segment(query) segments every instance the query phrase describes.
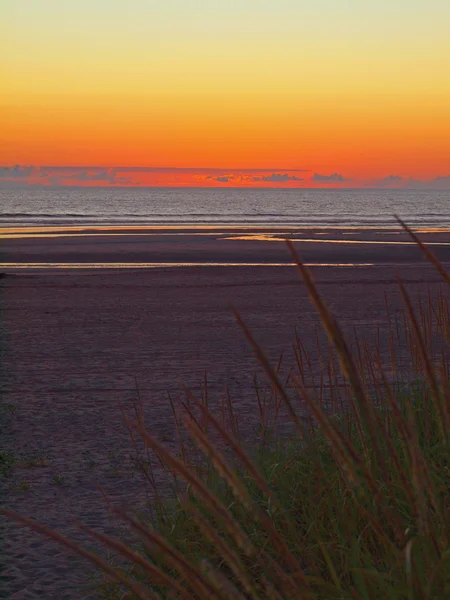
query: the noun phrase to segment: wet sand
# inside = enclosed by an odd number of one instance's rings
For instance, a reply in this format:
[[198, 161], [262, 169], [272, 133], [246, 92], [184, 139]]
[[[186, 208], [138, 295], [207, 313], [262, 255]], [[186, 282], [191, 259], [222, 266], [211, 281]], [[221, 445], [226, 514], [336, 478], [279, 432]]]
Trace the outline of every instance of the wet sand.
[[[87, 236], [2, 238], [0, 271], [8, 275], [0, 279], [1, 393], [0, 402], [7, 424], [1, 438], [2, 445], [26, 457], [46, 457], [45, 467], [18, 467], [3, 484], [1, 503], [74, 536], [72, 517], [110, 533], [114, 527], [96, 486], [99, 482], [115, 503], [142, 505], [150, 492], [129, 459], [133, 449], [117, 403], [130, 412], [139, 392], [149, 430], [176, 447], [167, 391], [177, 397], [180, 380], [197, 392], [207, 369], [212, 407], [219, 405], [225, 386], [229, 386], [242, 427], [251, 429], [257, 422], [257, 407], [252, 388], [252, 376], [259, 368], [228, 307], [232, 301], [273, 360], [285, 349], [287, 365], [295, 326], [309, 352], [314, 355], [317, 319], [294, 267], [219, 267], [97, 268], [102, 262], [183, 263], [290, 263], [283, 242], [222, 239], [243, 231], [221, 231], [219, 235], [173, 235], [170, 229], [159, 235], [105, 236], [95, 232]], [[297, 243], [304, 260], [316, 263], [372, 263], [371, 267], [317, 267], [313, 269], [323, 294], [349, 336], [355, 327], [360, 336], [370, 338], [379, 330], [383, 355], [387, 361], [385, 299], [387, 293], [391, 314], [402, 312], [395, 274], [400, 272], [414, 300], [440, 288], [440, 279], [414, 246], [306, 243]], [[79, 587], [87, 582], [86, 565], [51, 543], [12, 524], [3, 522], [5, 545], [3, 557], [9, 582], [0, 584], [0, 593], [12, 599], [87, 598]], [[390, 240], [408, 241], [402, 234], [352, 231], [321, 232], [333, 239]], [[85, 263], [81, 269], [42, 269], [41, 263]], [[450, 246], [432, 246], [443, 261], [450, 261]], [[447, 233], [428, 233], [427, 241], [450, 242]], [[313, 237], [311, 230], [295, 231], [295, 236]], [[28, 262], [41, 264], [39, 269], [20, 269]]]
[[[159, 228], [142, 229], [106, 228], [80, 230], [76, 228], [54, 229], [43, 231], [29, 229], [21, 230], [0, 231], [0, 268], [5, 269], [4, 263], [120, 263], [229, 263], [290, 263], [283, 237], [294, 239], [303, 259], [308, 262], [319, 263], [397, 263], [416, 262], [421, 259], [420, 253], [406, 233], [398, 229], [282, 228], [257, 228], [231, 227], [189, 228], [185, 227]], [[425, 230], [420, 233], [421, 239], [428, 243], [440, 260], [450, 262], [450, 230]]]

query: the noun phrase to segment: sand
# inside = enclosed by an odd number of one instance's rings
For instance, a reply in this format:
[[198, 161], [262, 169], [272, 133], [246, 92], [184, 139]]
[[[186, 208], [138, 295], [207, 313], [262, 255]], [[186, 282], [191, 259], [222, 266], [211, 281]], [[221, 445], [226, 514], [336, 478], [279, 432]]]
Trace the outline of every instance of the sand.
[[[2, 239], [1, 271], [8, 275], [0, 279], [1, 393], [0, 402], [4, 417], [1, 444], [19, 456], [46, 457], [45, 467], [19, 467], [4, 481], [0, 503], [74, 536], [72, 517], [107, 532], [115, 530], [96, 485], [100, 484], [116, 504], [143, 505], [151, 492], [131, 463], [132, 446], [117, 403], [130, 412], [139, 390], [149, 429], [175, 448], [174, 433], [167, 393], [178, 395], [180, 380], [197, 392], [207, 370], [212, 408], [219, 404], [225, 385], [229, 385], [242, 428], [250, 429], [257, 423], [257, 407], [250, 383], [254, 372], [260, 373], [256, 360], [231, 314], [229, 304], [234, 303], [273, 361], [285, 348], [287, 365], [291, 360], [290, 349], [295, 326], [310, 353], [314, 355], [316, 317], [294, 267], [216, 267], [91, 269], [92, 263], [110, 262], [257, 263], [290, 262], [283, 244], [277, 242], [222, 239], [240, 231], [229, 231], [211, 235], [173, 235], [171, 230], [159, 235], [144, 236], [102, 235]], [[307, 261], [374, 265], [369, 267], [318, 267], [313, 270], [325, 297], [349, 336], [355, 326], [360, 336], [370, 339], [379, 328], [383, 357], [387, 360], [385, 304], [386, 293], [392, 315], [402, 310], [395, 277], [399, 270], [413, 298], [438, 291], [440, 278], [412, 246], [306, 243], [297, 244]], [[0, 584], [0, 596], [17, 599], [85, 598], [89, 566], [47, 541], [2, 519], [5, 546], [2, 557], [8, 581]], [[401, 234], [348, 231], [325, 233], [330, 239], [391, 240], [407, 240]], [[20, 269], [17, 265], [28, 263], [85, 263], [84, 269]], [[448, 242], [448, 233], [429, 233], [428, 241]], [[450, 261], [449, 246], [434, 246], [441, 259]], [[296, 231], [295, 236], [312, 237], [311, 231]]]
[[[421, 258], [418, 250], [405, 233], [394, 229], [315, 229], [219, 228], [174, 228], [169, 229], [155, 228], [129, 230], [123, 228], [90, 230], [81, 231], [75, 228], [52, 229], [53, 238], [43, 232], [32, 233], [28, 230], [2, 236], [0, 230], [0, 262], [25, 263], [29, 262], [64, 263], [70, 262], [85, 263], [121, 262], [180, 263], [279, 263], [290, 262], [284, 242], [270, 241], [270, 237], [278, 240], [284, 236], [297, 240], [297, 246], [304, 260], [319, 263], [399, 263], [416, 262]], [[423, 240], [433, 245], [433, 250], [442, 261], [450, 261], [450, 230], [438, 231], [428, 230], [420, 234]]]

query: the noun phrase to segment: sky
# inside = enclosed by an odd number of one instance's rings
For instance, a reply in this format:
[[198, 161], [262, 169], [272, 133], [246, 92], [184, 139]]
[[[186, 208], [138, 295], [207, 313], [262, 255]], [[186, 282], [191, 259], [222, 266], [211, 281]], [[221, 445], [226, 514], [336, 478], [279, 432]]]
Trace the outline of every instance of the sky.
[[0, 79], [0, 179], [4, 182], [93, 185], [322, 186], [386, 186], [425, 185], [450, 187], [450, 6], [449, 0], [193, 0], [5, 0], [0, 3]]

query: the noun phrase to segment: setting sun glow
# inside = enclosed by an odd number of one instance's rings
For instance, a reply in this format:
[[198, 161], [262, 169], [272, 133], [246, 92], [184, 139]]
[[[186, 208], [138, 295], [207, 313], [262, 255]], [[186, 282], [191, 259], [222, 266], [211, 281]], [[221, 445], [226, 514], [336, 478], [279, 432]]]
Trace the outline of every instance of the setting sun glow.
[[[40, 167], [83, 167], [78, 178], [66, 178], [65, 184], [108, 185], [308, 186], [406, 185], [417, 180], [445, 186], [450, 170], [450, 3], [443, 0], [380, 0], [376, 2], [318, 0], [313, 3], [300, 0], [230, 0], [224, 4], [202, 0], [167, 0], [163, 3], [152, 0], [63, 2], [55, 0], [15, 1], [1, 7], [2, 70], [0, 163], [10, 170], [16, 165], [34, 166], [28, 175], [30, 182], [50, 184], [59, 177], [48, 170], [43, 174]], [[130, 172], [117, 177], [116, 167], [128, 167]], [[136, 172], [135, 167], [153, 168]]]

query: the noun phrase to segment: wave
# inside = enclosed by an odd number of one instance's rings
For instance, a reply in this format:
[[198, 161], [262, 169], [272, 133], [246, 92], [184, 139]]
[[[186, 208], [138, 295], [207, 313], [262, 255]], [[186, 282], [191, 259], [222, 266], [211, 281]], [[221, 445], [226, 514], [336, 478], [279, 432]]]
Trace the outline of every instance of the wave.
[[[169, 212], [127, 213], [106, 212], [90, 213], [91, 214], [81, 213], [65, 212], [57, 213], [29, 212], [22, 212], [10, 213], [6, 212], [0, 213], [0, 218], [20, 218], [24, 217], [33, 218], [33, 217], [40, 218], [105, 218], [122, 218], [133, 217], [146, 218], [159, 217], [164, 218], [172, 216], [183, 217], [266, 217], [325, 218], [351, 217], [358, 218], [380, 218], [380, 213], [363, 213], [339, 211], [338, 213], [316, 213], [306, 212], [302, 214], [282, 211], [283, 212], [240, 212], [236, 213], [224, 212], [198, 212], [196, 211], [184, 212], [175, 211]], [[415, 213], [411, 216], [418, 217], [450, 217], [450, 213], [444, 212], [435, 213], [431, 212], [424, 213]]]
[[[131, 227], [157, 226], [207, 227], [212, 225], [226, 227], [270, 227], [274, 226], [281, 227], [288, 227], [325, 228], [329, 227], [344, 228], [372, 227], [384, 229], [396, 228], [396, 224], [393, 220], [377, 221], [355, 220], [351, 221], [345, 220], [309, 220], [305, 219], [293, 220], [251, 220], [209, 220], [205, 219], [197, 220], [172, 220], [166, 219], [158, 221], [107, 221], [103, 220], [84, 222], [76, 220], [57, 221], [53, 220], [37, 221], [24, 221], [20, 223], [14, 222], [0, 221], [0, 226], [5, 228], [26, 227], [52, 227], [56, 228], [67, 227], [93, 228], [100, 227], [120, 227], [124, 228]], [[450, 227], [450, 222], [444, 223], [440, 220], [433, 221], [429, 220], [426, 221], [408, 218], [407, 223], [413, 227]]]
[[[220, 220], [226, 222], [268, 219], [274, 219], [284, 221], [297, 220], [301, 221], [350, 222], [376, 222], [383, 223], [387, 221], [394, 222], [393, 215], [382, 216], [378, 214], [336, 213], [331, 214], [321, 213], [286, 213], [282, 212], [240, 213], [205, 213], [193, 212], [183, 213], [179, 212], [153, 213], [121, 213], [97, 213], [93, 214], [71, 213], [27, 213], [0, 213], [0, 222], [13, 220], [22, 221], [71, 220], [75, 219], [81, 222], [91, 221], [112, 222], [140, 222], [145, 220], [153, 222], [169, 221], [182, 222], [186, 219], [191, 219], [195, 221], [212, 220]], [[436, 219], [450, 220], [450, 213], [417, 213], [408, 215], [409, 220]]]
[[291, 190], [283, 191], [253, 190], [249, 195], [248, 190], [216, 191], [178, 190], [176, 194], [159, 189], [142, 192], [104, 189], [82, 190], [63, 195], [53, 190], [40, 191], [30, 190], [17, 192], [0, 190], [0, 225], [4, 227], [31, 226], [88, 226], [198, 225], [244, 225], [311, 226], [315, 227], [336, 226], [373, 226], [386, 227], [395, 225], [394, 213], [400, 214], [409, 224], [416, 226], [450, 226], [450, 205], [448, 192], [409, 192], [406, 198], [404, 189], [398, 194], [394, 191], [371, 191], [357, 190], [353, 192], [330, 190], [294, 192], [299, 196], [294, 198]]

